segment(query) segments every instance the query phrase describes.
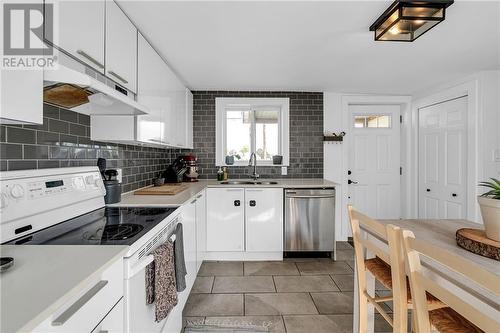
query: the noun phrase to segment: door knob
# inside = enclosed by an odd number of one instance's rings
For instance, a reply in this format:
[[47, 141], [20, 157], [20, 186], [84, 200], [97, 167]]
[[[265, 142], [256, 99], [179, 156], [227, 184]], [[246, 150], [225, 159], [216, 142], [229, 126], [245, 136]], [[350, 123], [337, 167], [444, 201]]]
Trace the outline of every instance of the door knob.
[[234, 206], [238, 207], [239, 205], [240, 207], [241, 202], [240, 204], [240, 200], [235, 200], [234, 202]]
[[358, 182], [357, 181], [353, 181], [349, 179], [348, 182], [348, 184], [358, 184]]
[[256, 201], [254, 200], [250, 200], [249, 204], [251, 207], [255, 207], [256, 205]]

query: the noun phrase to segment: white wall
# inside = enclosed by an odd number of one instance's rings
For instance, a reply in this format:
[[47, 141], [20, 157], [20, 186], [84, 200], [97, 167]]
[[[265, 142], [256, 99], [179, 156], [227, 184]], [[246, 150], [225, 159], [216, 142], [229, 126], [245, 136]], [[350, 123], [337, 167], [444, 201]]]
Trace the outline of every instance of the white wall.
[[483, 167], [482, 168], [482, 180], [488, 179], [492, 177], [500, 178], [500, 71], [487, 71], [478, 74], [479, 86], [479, 147], [482, 149], [480, 153], [482, 158]]
[[[343, 175], [343, 167], [344, 145], [334, 142], [328, 143], [324, 143], [324, 178], [340, 184], [344, 184]], [[325, 92], [323, 97], [324, 107], [324, 134], [330, 134], [333, 132], [338, 133], [342, 131], [341, 94], [335, 93]], [[335, 220], [336, 222], [335, 232], [337, 240], [346, 240], [346, 234], [349, 234], [349, 230], [346, 230], [346, 219], [347, 217], [346, 204], [343, 193], [343, 185], [336, 189], [336, 204], [341, 206], [336, 208]]]

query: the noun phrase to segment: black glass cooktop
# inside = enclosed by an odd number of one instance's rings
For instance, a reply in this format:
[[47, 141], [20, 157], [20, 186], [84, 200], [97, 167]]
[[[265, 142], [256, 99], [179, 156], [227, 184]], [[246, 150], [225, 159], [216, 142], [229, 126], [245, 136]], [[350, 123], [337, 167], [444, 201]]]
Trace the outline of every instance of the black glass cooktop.
[[39, 245], [43, 244], [54, 245], [129, 245], [133, 243], [162, 221], [173, 212], [176, 208], [143, 208], [127, 207], [125, 208], [102, 208], [31, 234], [6, 243], [7, 244], [24, 244]]

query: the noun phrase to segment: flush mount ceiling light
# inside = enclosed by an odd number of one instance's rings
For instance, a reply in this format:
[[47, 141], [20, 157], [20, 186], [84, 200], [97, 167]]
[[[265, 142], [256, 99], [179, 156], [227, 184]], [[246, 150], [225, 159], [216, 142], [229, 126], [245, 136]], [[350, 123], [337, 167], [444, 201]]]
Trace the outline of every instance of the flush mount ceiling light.
[[428, 1], [395, 1], [370, 27], [370, 31], [374, 31], [376, 41], [405, 41], [409, 42], [413, 41], [445, 19], [445, 9], [453, 3], [453, 0], [430, 0]]

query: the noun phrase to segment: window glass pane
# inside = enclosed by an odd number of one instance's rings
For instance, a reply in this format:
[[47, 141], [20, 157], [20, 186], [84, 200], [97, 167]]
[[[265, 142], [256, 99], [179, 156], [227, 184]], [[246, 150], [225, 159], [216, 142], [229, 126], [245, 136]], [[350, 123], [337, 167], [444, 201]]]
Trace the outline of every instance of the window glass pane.
[[391, 126], [391, 117], [387, 115], [383, 115], [378, 117], [378, 126], [376, 127], [383, 128], [390, 128]]
[[280, 155], [279, 148], [279, 111], [271, 110], [260, 110], [254, 112], [255, 122], [255, 131], [256, 129], [255, 138], [257, 160], [271, 161], [273, 155]]
[[391, 116], [385, 115], [371, 115], [366, 117], [367, 119], [367, 127], [372, 128], [390, 128], [391, 126]]
[[249, 160], [251, 145], [251, 111], [226, 111], [226, 129], [227, 133], [226, 142], [226, 148], [225, 155], [235, 156], [235, 162], [243, 160], [244, 162]]
[[361, 128], [365, 127], [365, 117], [363, 116], [355, 116], [354, 123], [354, 127], [357, 128]]

